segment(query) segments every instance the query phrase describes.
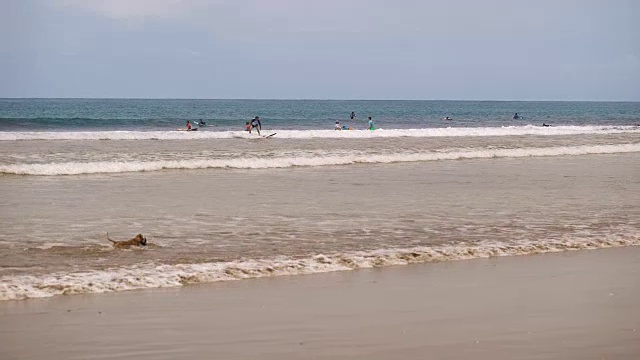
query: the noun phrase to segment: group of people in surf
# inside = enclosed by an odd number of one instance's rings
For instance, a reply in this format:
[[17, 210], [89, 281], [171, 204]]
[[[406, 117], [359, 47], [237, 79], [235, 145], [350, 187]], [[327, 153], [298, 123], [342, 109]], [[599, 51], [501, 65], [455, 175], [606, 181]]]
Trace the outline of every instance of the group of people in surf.
[[[259, 116], [255, 116], [252, 120], [246, 121], [245, 126], [245, 131], [251, 133], [255, 129], [260, 136], [261, 128], [261, 122]], [[345, 125], [340, 125], [340, 121], [335, 121], [335, 130], [353, 130], [356, 128]], [[375, 126], [371, 116], [368, 116], [368, 130], [375, 130]], [[188, 131], [193, 130], [191, 122], [188, 119], [185, 128]], [[350, 115], [350, 121], [356, 121], [356, 114], [352, 111]], [[517, 113], [515, 113], [513, 117], [514, 120], [522, 119], [524, 118]], [[207, 126], [206, 122], [201, 119], [197, 125], [202, 126]], [[447, 116], [441, 119], [447, 121], [453, 120], [451, 117]], [[552, 126], [543, 122], [542, 126], [547, 127]]]
[[[515, 113], [513, 117], [514, 121], [515, 120], [525, 119], [522, 116], [517, 113]], [[553, 126], [548, 124], [544, 123], [543, 123], [542, 126], [544, 127], [548, 127]]]
[[[523, 119], [524, 118], [517, 113], [515, 113], [513, 117], [514, 120], [521, 119]], [[451, 117], [447, 116], [442, 118], [443, 121], [449, 121], [454, 120]]]
[[[185, 130], [190, 131], [195, 129], [191, 127], [193, 126], [192, 125], [190, 121], [188, 119], [185, 126]], [[202, 126], [207, 126], [206, 122], [204, 122], [201, 118], [198, 123], [194, 123], [197, 125]]]
[[[516, 112], [512, 118], [515, 120], [525, 119], [522, 116], [517, 113]], [[441, 119], [444, 121], [449, 121], [453, 120], [451, 117], [447, 116]], [[551, 125], [544, 123], [541, 125], [544, 127], [550, 127]]]
[[[250, 121], [246, 122], [245, 130], [251, 133], [254, 128], [260, 136], [261, 127], [260, 116], [256, 116]], [[177, 130], [184, 130], [188, 131], [197, 130], [197, 128], [193, 128], [193, 125], [203, 126], [207, 126], [207, 123], [201, 119], [199, 122], [195, 122], [192, 124], [190, 120], [187, 120], [184, 128], [180, 128]]]
[[[335, 126], [335, 130], [353, 130], [356, 128], [345, 125], [341, 126], [339, 121], [336, 121]], [[375, 126], [371, 116], [368, 116], [368, 125], [367, 129], [370, 130], [375, 130]], [[350, 119], [351, 121], [355, 121], [356, 117], [355, 112], [352, 111], [350, 115]]]

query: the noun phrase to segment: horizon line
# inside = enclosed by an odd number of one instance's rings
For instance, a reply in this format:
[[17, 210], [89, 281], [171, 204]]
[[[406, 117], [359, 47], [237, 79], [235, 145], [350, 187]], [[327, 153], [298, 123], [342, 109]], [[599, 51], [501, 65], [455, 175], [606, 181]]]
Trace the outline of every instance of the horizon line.
[[633, 103], [640, 102], [640, 100], [609, 100], [577, 99], [568, 100], [550, 99], [522, 99], [518, 100], [510, 99], [343, 99], [321, 98], [212, 98], [196, 97], [192, 98], [186, 97], [0, 97], [3, 100], [240, 100], [244, 101], [248, 100], [263, 101], [446, 101], [453, 102], [457, 101], [480, 102], [614, 102], [622, 103], [624, 102]]

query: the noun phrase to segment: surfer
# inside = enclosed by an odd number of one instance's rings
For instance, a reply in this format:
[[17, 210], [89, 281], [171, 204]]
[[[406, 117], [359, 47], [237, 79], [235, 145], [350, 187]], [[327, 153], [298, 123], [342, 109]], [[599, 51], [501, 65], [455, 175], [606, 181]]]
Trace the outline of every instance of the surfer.
[[191, 124], [189, 120], [187, 120], [186, 125], [186, 130], [188, 131], [192, 129], [192, 128]]
[[368, 129], [371, 130], [375, 130], [374, 122], [373, 121], [371, 116], [369, 116], [368, 119]]
[[201, 119], [200, 118], [199, 126], [205, 126], [207, 125], [206, 122], [205, 122]]
[[544, 127], [550, 127], [551, 125], [544, 123], [541, 125]]
[[449, 121], [453, 119], [447, 116], [442, 119], [443, 120]]
[[342, 130], [342, 126], [341, 128], [339, 121], [336, 121], [335, 126], [335, 130]]
[[249, 128], [249, 133], [251, 133], [254, 127], [260, 136], [261, 125], [261, 123], [259, 117], [260, 116], [255, 116], [251, 121], [250, 126], [251, 124], [250, 130]]
[[352, 111], [350, 115], [350, 119], [353, 120], [354, 120], [355, 116], [355, 112]]
[[521, 119], [521, 116], [518, 115], [518, 113], [515, 113], [513, 117], [513, 119]]

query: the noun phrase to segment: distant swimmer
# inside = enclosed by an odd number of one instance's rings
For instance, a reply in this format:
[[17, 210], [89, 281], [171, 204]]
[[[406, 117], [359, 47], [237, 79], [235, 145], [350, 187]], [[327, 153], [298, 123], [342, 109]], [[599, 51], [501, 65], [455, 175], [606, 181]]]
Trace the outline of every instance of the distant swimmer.
[[522, 117], [517, 114], [519, 113], [515, 113], [513, 117], [513, 119], [521, 119]]
[[544, 123], [541, 125], [544, 127], [550, 127], [551, 125]]
[[453, 120], [453, 119], [447, 116], [445, 117], [441, 120], [445, 120], [448, 121]]
[[251, 121], [250, 126], [251, 124], [251, 128], [249, 129], [249, 133], [251, 133], [253, 128], [255, 128], [260, 136], [261, 124], [259, 116], [255, 116]]
[[342, 128], [339, 122], [340, 121], [336, 121], [335, 126], [335, 130], [342, 130]]
[[207, 125], [206, 122], [205, 122], [201, 119], [200, 118], [199, 125], [200, 126], [205, 126]]
[[368, 130], [375, 130], [374, 122], [373, 121], [371, 116], [369, 116], [368, 119]]
[[355, 116], [355, 112], [352, 111], [350, 115], [350, 119], [353, 120], [354, 120]]

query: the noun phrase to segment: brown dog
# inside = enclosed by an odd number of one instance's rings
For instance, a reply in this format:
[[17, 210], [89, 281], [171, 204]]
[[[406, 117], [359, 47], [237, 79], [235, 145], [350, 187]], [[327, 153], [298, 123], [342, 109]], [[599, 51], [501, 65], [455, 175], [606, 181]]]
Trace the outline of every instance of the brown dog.
[[147, 239], [142, 234], [138, 234], [133, 238], [129, 240], [123, 241], [116, 241], [109, 238], [108, 233], [107, 234], [107, 239], [112, 242], [114, 247], [119, 248], [128, 248], [132, 246], [146, 246], [147, 244]]

